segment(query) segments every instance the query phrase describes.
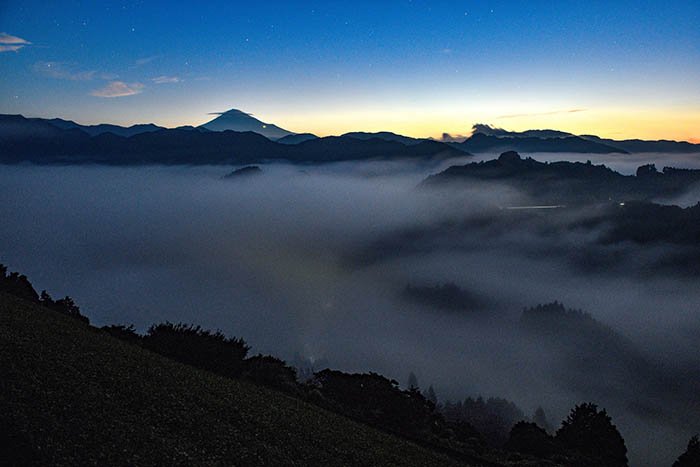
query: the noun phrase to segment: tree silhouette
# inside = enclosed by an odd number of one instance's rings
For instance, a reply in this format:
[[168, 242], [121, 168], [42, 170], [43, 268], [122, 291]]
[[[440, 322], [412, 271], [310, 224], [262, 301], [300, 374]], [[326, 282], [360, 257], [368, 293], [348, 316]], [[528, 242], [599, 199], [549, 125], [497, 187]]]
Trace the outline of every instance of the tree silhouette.
[[541, 427], [534, 423], [520, 421], [514, 425], [511, 430], [509, 438], [505, 446], [508, 450], [541, 457], [548, 457], [558, 452], [558, 448], [553, 437], [548, 434]]
[[687, 448], [685, 452], [679, 456], [677, 460], [674, 462], [673, 467], [695, 467], [700, 466], [700, 441], [697, 434], [689, 440]]
[[437, 405], [438, 400], [436, 394], [432, 385], [430, 385], [425, 395], [425, 398], [429, 401], [435, 405]]
[[628, 466], [627, 451], [624, 440], [604, 409], [599, 411], [596, 404], [584, 403], [574, 407], [556, 434], [556, 439], [563, 447], [580, 453], [595, 461], [597, 465], [608, 467], [624, 467]]
[[442, 418], [435, 410], [434, 405], [430, 403], [416, 390], [401, 390], [397, 381], [389, 379], [376, 373], [360, 374], [350, 374], [327, 369], [316, 373], [313, 383], [315, 387], [329, 404], [327, 407], [368, 423], [395, 432], [421, 438], [433, 436], [435, 431], [439, 431], [442, 424]]
[[408, 390], [412, 391], [416, 391], [419, 390], [419, 386], [417, 377], [416, 376], [413, 372], [410, 372], [408, 379]]
[[219, 331], [215, 332], [205, 330], [200, 327], [181, 323], [177, 324], [168, 322], [151, 326], [142, 341], [145, 348], [175, 360], [225, 376], [230, 377], [239, 376], [243, 368], [243, 362], [250, 347], [242, 339], [228, 338]]
[[55, 311], [77, 319], [89, 325], [89, 319], [85, 316], [81, 314], [80, 309], [75, 303], [71, 297], [67, 296], [58, 300], [53, 300], [46, 290], [43, 290], [38, 300], [41, 305]]
[[109, 334], [114, 337], [134, 344], [140, 344], [143, 337], [136, 333], [135, 326], [131, 324], [127, 326], [125, 325], [115, 325], [103, 326], [101, 329]]
[[297, 379], [296, 370], [285, 363], [287, 362], [272, 356], [259, 354], [245, 360], [242, 376], [259, 384], [277, 388], [289, 392], [295, 392], [297, 388]]
[[522, 410], [512, 402], [502, 398], [489, 397], [486, 401], [480, 396], [475, 399], [471, 397], [466, 398], [463, 402], [459, 401], [455, 403], [446, 400], [441, 409], [446, 419], [453, 421], [464, 421], [475, 427], [491, 445], [501, 446], [507, 441], [511, 429], [515, 423], [526, 418]]
[[32, 285], [25, 275], [14, 272], [7, 274], [7, 267], [0, 263], [0, 292], [4, 292], [18, 297], [27, 300], [35, 302], [38, 301], [39, 297]]

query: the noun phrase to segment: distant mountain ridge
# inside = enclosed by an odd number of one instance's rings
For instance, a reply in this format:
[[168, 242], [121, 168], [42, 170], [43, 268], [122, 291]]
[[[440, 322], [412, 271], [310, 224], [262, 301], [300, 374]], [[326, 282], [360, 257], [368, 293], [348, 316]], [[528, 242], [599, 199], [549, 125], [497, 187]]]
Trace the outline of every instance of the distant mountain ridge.
[[[462, 147], [471, 152], [499, 152], [511, 150], [521, 152], [563, 152], [586, 153], [635, 153], [658, 152], [683, 153], [700, 153], [700, 145], [684, 141], [657, 140], [653, 141], [636, 139], [626, 140], [616, 140], [603, 138], [593, 135], [580, 135], [549, 129], [528, 130], [520, 132], [510, 131], [485, 124], [476, 124], [472, 127], [473, 135], [461, 143], [450, 143], [457, 147]], [[587, 143], [596, 143], [593, 146]]]
[[[650, 141], [636, 139], [630, 140], [615, 140], [602, 138], [592, 135], [576, 135], [558, 130], [546, 129], [527, 130], [522, 132], [510, 131], [484, 124], [475, 124], [472, 128], [472, 135], [461, 142], [449, 141], [442, 141], [462, 151], [470, 153], [499, 153], [507, 151], [514, 151], [525, 153], [546, 152], [544, 153], [558, 152], [602, 154], [617, 154], [656, 152], [687, 153], [700, 153], [700, 145], [682, 141], [670, 141], [666, 140]], [[407, 145], [417, 144], [422, 141], [436, 141], [428, 138], [414, 138], [390, 132], [350, 132], [342, 135], [353, 138], [367, 140], [373, 138], [400, 142]]]
[[594, 135], [582, 135], [581, 138], [601, 143], [619, 148], [631, 153], [644, 153], [648, 152], [673, 153], [700, 153], [700, 144], [695, 144], [684, 141], [660, 140], [652, 141], [636, 139], [624, 140], [616, 140], [601, 138]]
[[[613, 154], [660, 152], [677, 153], [700, 153], [700, 145], [683, 141], [648, 141], [636, 139], [618, 141], [591, 135], [576, 135], [562, 131], [547, 129], [528, 130], [520, 132], [511, 131], [484, 124], [474, 124], [471, 136], [460, 142], [452, 141], [440, 141], [429, 138], [415, 138], [387, 131], [373, 132], [347, 132], [340, 137], [356, 140], [396, 142], [406, 146], [414, 146], [428, 141], [441, 142], [465, 153], [499, 153], [512, 150], [523, 153], [547, 152]], [[0, 115], [0, 135], [12, 139], [28, 132], [43, 138], [50, 134], [57, 138], [65, 138], [67, 133], [59, 134], [55, 130], [78, 131], [90, 137], [102, 136], [106, 134], [129, 138], [147, 133], [176, 130], [211, 133], [230, 131], [241, 133], [251, 132], [285, 145], [297, 145], [321, 138], [311, 133], [294, 133], [273, 124], [263, 122], [248, 114], [234, 108], [220, 114], [211, 121], [197, 127], [183, 126], [173, 129], [168, 129], [151, 123], [134, 125], [127, 127], [112, 124], [82, 125], [70, 120], [60, 119], [25, 118], [20, 115]], [[75, 133], [71, 138], [79, 138]]]
[[86, 133], [91, 136], [97, 136], [104, 133], [112, 133], [119, 136], [129, 137], [137, 134], [158, 131], [166, 128], [151, 123], [147, 124], [138, 124], [126, 127], [110, 124], [82, 125], [70, 120], [66, 120], [58, 118], [50, 119], [38, 119], [31, 120], [42, 120], [60, 129], [78, 129]]
[[213, 131], [194, 131], [190, 129], [164, 129], [123, 137], [110, 132], [92, 136], [76, 128], [62, 130], [43, 120], [32, 120], [16, 115], [0, 115], [0, 163], [30, 162], [44, 164], [78, 164], [91, 163], [117, 165], [160, 164], [248, 164], [269, 160], [282, 160], [301, 163], [317, 163], [377, 159], [427, 159], [466, 156], [462, 152], [443, 143], [426, 141], [410, 146], [397, 142], [378, 139], [362, 140], [345, 137], [329, 137], [313, 139], [296, 144], [283, 144], [275, 142], [255, 132]]
[[473, 134], [480, 133], [491, 136], [501, 137], [520, 138], [536, 137], [539, 138], [561, 138], [575, 136], [574, 134], [561, 131], [548, 129], [540, 130], [528, 130], [521, 132], [510, 131], [485, 124], [478, 123], [472, 126]]
[[612, 146], [575, 136], [569, 136], [549, 138], [542, 138], [533, 136], [501, 137], [480, 133], [476, 133], [462, 143], [449, 143], [454, 147], [470, 152], [498, 152], [513, 151], [529, 153], [538, 152], [560, 152], [583, 153], [602, 154], [619, 153], [624, 154], [628, 152]]
[[425, 139], [409, 137], [386, 131], [381, 132], [347, 132], [341, 136], [346, 137], [363, 140], [376, 139], [380, 139], [388, 141], [395, 141], [407, 145], [414, 145], [428, 140]]
[[275, 141], [282, 144], [298, 144], [310, 140], [318, 139], [319, 137], [311, 133], [301, 133], [299, 134], [294, 134], [283, 137]]

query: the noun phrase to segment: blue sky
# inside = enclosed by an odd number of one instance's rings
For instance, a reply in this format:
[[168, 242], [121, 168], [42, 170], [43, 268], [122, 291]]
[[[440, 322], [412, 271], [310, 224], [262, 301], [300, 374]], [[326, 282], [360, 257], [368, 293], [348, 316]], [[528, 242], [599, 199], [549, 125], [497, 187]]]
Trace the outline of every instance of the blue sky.
[[39, 116], [60, 116], [84, 123], [109, 122], [125, 124], [150, 121], [168, 126], [204, 123], [209, 113], [236, 107], [290, 129], [328, 134], [354, 130], [390, 130], [421, 136], [468, 132], [472, 123], [483, 122], [514, 129], [550, 126], [572, 131], [618, 137], [700, 138], [700, 1], [644, 1], [584, 2], [554, 1], [434, 2], [405, 0], [380, 2], [109, 2], [1, 2], [0, 11], [0, 112]]

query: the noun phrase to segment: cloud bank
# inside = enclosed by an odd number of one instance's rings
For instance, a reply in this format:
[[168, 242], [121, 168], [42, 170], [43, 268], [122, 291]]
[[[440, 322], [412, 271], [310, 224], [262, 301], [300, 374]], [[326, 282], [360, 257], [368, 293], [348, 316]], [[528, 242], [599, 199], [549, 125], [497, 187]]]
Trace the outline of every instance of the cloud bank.
[[[632, 349], [668, 367], [697, 367], [700, 292], [694, 280], [658, 275], [640, 279], [633, 275], [645, 257], [666, 254], [665, 248], [641, 248], [634, 245], [607, 246], [594, 243], [596, 232], [566, 231], [536, 215], [531, 220], [496, 207], [528, 203], [525, 196], [507, 187], [490, 184], [431, 191], [414, 189], [425, 176], [442, 168], [412, 162], [371, 163], [312, 166], [264, 165], [262, 175], [251, 179], [221, 180], [230, 167], [5, 167], [0, 177], [0, 219], [0, 261], [27, 274], [39, 290], [45, 288], [56, 296], [71, 295], [95, 324], [132, 323], [141, 329], [163, 320], [192, 322], [246, 339], [258, 351], [290, 359], [297, 353], [309, 361], [327, 360], [332, 367], [348, 371], [376, 371], [401, 381], [413, 370], [423, 385], [433, 384], [442, 400], [478, 395], [507, 397], [529, 413], [542, 404], [551, 420], [561, 420], [573, 405], [589, 399], [607, 408], [628, 442], [634, 465], [668, 465], [699, 426], [681, 426], [663, 412], [643, 420], [623, 402], [642, 389], [604, 377], [592, 387], [570, 385], [579, 375], [561, 358], [572, 350], [542, 348], [518, 330], [521, 308], [560, 299], [569, 307], [582, 308], [629, 340]], [[452, 282], [472, 295], [487, 298], [478, 314], [442, 309], [404, 299], [407, 284], [427, 288]], [[575, 253], [589, 247], [597, 258], [613, 258], [616, 267], [582, 272]], [[661, 407], [672, 405], [679, 395], [662, 389]], [[573, 220], [596, 213], [571, 211]]]

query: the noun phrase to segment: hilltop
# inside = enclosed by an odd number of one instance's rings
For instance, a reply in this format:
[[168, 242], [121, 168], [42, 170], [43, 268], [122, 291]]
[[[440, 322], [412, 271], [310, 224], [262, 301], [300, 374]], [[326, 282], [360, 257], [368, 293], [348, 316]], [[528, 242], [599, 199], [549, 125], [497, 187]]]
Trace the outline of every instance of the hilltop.
[[439, 173], [429, 177], [423, 182], [423, 186], [460, 185], [483, 181], [504, 183], [520, 190], [539, 202], [547, 204], [568, 203], [576, 204], [585, 203], [623, 202], [632, 200], [649, 201], [656, 198], [678, 195], [700, 181], [700, 170], [679, 169], [665, 167], [659, 172], [653, 164], [638, 167], [635, 175], [627, 176], [614, 171], [606, 166], [588, 163], [562, 161], [554, 162], [540, 162], [529, 157], [524, 158], [515, 151], [507, 151], [495, 159], [462, 165], [454, 165]]
[[243, 381], [228, 379], [178, 363], [112, 337], [84, 323], [4, 293], [0, 293], [0, 386], [0, 416], [4, 427], [2, 445], [13, 444], [13, 457], [27, 463], [64, 464], [215, 465], [459, 465], [455, 460], [278, 392]]

